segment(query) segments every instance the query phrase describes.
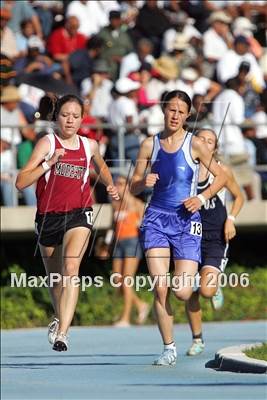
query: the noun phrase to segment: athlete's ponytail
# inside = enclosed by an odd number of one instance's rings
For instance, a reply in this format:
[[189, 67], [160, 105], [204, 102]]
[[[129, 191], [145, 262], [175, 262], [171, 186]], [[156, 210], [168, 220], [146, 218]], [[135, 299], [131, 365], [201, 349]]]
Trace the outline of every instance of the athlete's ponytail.
[[39, 105], [39, 109], [35, 114], [35, 118], [44, 121], [55, 121], [56, 119], [56, 114], [55, 114], [57, 102], [58, 100], [58, 96], [52, 93], [48, 93], [43, 97], [41, 99]]

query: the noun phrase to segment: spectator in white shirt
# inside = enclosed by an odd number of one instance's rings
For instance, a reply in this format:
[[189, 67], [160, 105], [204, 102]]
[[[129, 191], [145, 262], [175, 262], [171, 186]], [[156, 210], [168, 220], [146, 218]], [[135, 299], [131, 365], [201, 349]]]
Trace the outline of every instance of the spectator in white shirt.
[[132, 80], [126, 77], [117, 80], [115, 84], [115, 90], [116, 94], [115, 98], [112, 102], [109, 111], [109, 120], [113, 128], [113, 135], [110, 142], [111, 147], [110, 149], [111, 157], [114, 161], [114, 166], [118, 165], [118, 157], [120, 156], [118, 150], [119, 146], [118, 135], [120, 128], [123, 132], [125, 155], [125, 159], [135, 163], [140, 144], [138, 134], [136, 129], [139, 122], [138, 110], [136, 105], [137, 99], [137, 91], [140, 87], [140, 83]]
[[232, 45], [232, 36], [230, 32], [230, 24], [232, 20], [225, 12], [221, 11], [217, 11], [212, 13], [209, 19], [211, 26], [203, 35], [203, 49], [204, 57], [210, 62], [216, 62], [221, 59]]
[[250, 53], [250, 46], [248, 40], [245, 36], [236, 36], [234, 43], [234, 48], [227, 51], [223, 58], [218, 62], [217, 67], [217, 76], [219, 81], [223, 83], [237, 75], [241, 63], [244, 61], [248, 62], [250, 65], [250, 70], [248, 78], [250, 79], [252, 84], [256, 90], [260, 92], [265, 88], [265, 84], [262, 71], [254, 55]]
[[132, 52], [123, 57], [121, 61], [120, 70], [120, 78], [124, 77], [128, 77], [128, 75], [132, 72], [138, 71], [140, 68], [143, 62], [145, 62], [151, 64], [154, 62], [154, 58], [152, 54], [153, 52], [153, 44], [149, 39], [143, 38], [138, 41], [137, 48], [137, 52]]
[[111, 91], [113, 84], [109, 77], [109, 67], [106, 61], [101, 59], [94, 61], [92, 73], [91, 77], [83, 80], [81, 84], [81, 93], [83, 97], [89, 97], [91, 101], [91, 105], [90, 114], [104, 121], [108, 119], [110, 105], [112, 100]]
[[238, 83], [236, 79], [231, 79], [226, 82], [226, 87], [217, 97], [213, 104], [213, 117], [216, 131], [220, 132], [219, 139], [220, 150], [226, 162], [230, 164], [238, 182], [244, 189], [249, 200], [254, 197], [253, 190], [251, 185], [253, 178], [252, 170], [248, 162], [249, 157], [246, 150], [245, 141], [240, 126], [244, 122], [245, 116], [245, 108], [243, 99], [238, 92]]

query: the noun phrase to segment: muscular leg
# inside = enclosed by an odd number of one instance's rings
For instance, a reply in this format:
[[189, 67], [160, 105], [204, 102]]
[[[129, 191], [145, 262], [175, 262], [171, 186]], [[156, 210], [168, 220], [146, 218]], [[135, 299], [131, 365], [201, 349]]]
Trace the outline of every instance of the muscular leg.
[[[162, 280], [162, 282], [158, 282], [154, 290], [154, 308], [157, 320], [158, 325], [164, 344], [168, 344], [173, 342], [173, 316], [171, 308], [169, 301], [169, 289], [166, 281]], [[161, 276], [165, 276], [169, 272], [170, 254], [170, 248], [154, 248], [156, 249], [151, 249], [146, 252], [147, 263], [150, 275], [152, 278]]]
[[75, 283], [69, 278], [78, 276], [80, 264], [89, 242], [90, 232], [86, 227], [78, 227], [69, 230], [65, 233], [63, 241], [63, 269], [62, 273], [65, 280], [65, 288], [63, 284], [60, 301], [59, 318], [60, 321], [59, 326], [59, 332], [66, 334], [72, 321], [78, 299], [79, 291], [79, 286], [75, 287]]
[[188, 260], [175, 260], [175, 270], [173, 280], [173, 292], [178, 299], [186, 301], [191, 297], [193, 291], [194, 283], [194, 278], [197, 272], [198, 268], [198, 263], [194, 261]]
[[193, 336], [196, 336], [202, 333], [202, 313], [199, 300], [199, 294], [206, 298], [211, 298], [215, 294], [217, 290], [218, 278], [220, 271], [211, 266], [205, 266], [201, 269], [200, 276], [200, 287], [198, 292], [194, 292], [186, 303], [186, 311], [191, 329]]
[[[48, 247], [41, 245], [39, 245], [42, 258], [48, 277], [54, 273], [60, 274], [61, 279], [62, 268], [62, 246], [52, 247]], [[58, 283], [54, 283], [52, 288], [50, 285], [50, 279], [49, 281], [49, 290], [54, 310], [55, 316], [59, 319], [59, 305], [62, 288], [62, 281], [60, 280]]]

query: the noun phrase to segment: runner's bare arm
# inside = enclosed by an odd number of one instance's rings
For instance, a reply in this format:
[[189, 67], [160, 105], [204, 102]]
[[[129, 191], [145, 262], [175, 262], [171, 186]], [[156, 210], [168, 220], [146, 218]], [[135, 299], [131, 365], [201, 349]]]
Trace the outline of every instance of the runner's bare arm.
[[[39, 140], [36, 145], [29, 160], [25, 166], [20, 170], [17, 176], [16, 183], [16, 187], [19, 191], [31, 185], [39, 179], [46, 171], [43, 167], [41, 163], [44, 161], [50, 150], [50, 143], [48, 138], [45, 136]], [[56, 149], [51, 159], [46, 162], [50, 168], [57, 162], [60, 157], [64, 155], [64, 149]]]
[[158, 174], [154, 174], [150, 173], [146, 175], [145, 174], [152, 152], [153, 148], [153, 136], [144, 140], [141, 145], [137, 158], [135, 169], [130, 184], [130, 190], [133, 195], [136, 195], [142, 192], [145, 188], [154, 186], [156, 182], [159, 178]]

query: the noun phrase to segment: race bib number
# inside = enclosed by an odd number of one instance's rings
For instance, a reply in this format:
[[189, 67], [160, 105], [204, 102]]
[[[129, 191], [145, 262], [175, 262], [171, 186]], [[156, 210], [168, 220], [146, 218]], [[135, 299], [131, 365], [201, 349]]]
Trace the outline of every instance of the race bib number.
[[85, 213], [87, 220], [87, 224], [92, 225], [93, 223], [93, 211], [86, 211]]
[[200, 222], [192, 221], [191, 224], [190, 234], [198, 236], [202, 236], [202, 223]]

